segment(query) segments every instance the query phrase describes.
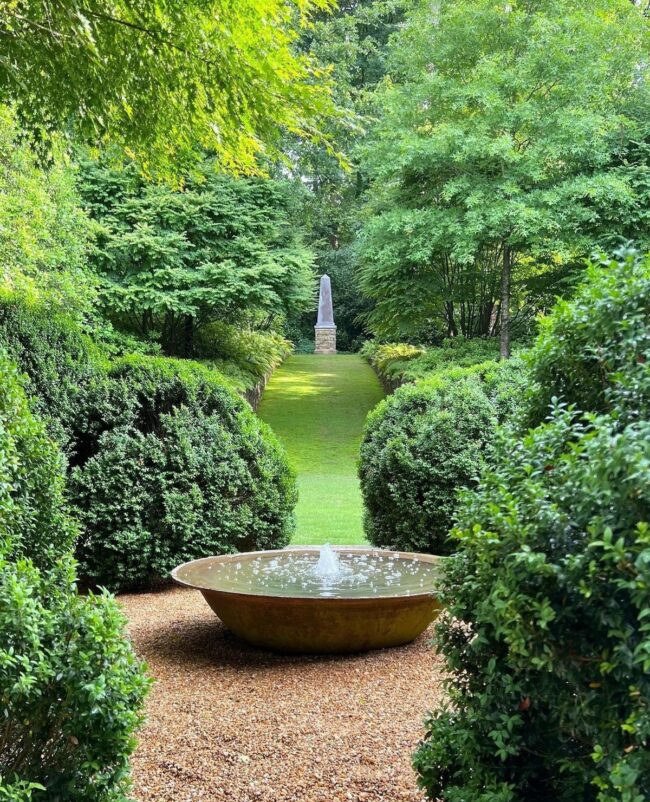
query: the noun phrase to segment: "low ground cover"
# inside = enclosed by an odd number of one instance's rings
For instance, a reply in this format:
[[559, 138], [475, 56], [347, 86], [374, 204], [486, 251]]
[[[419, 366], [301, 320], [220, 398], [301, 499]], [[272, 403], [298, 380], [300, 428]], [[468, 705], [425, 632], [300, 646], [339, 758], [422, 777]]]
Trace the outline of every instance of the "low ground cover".
[[381, 386], [369, 366], [357, 355], [324, 355], [303, 354], [290, 357], [274, 375], [266, 390], [259, 409], [259, 416], [270, 425], [286, 449], [290, 463], [297, 473], [298, 501], [296, 508], [296, 532], [292, 543], [313, 544], [329, 542], [335, 544], [355, 544], [364, 542], [362, 519], [362, 501], [356, 472], [359, 444], [366, 414], [384, 396]]

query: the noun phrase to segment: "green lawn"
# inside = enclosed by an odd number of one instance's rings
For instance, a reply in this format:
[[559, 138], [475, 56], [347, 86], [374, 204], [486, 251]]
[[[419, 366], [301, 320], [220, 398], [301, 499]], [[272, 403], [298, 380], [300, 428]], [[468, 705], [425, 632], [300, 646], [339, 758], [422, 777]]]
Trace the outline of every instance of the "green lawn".
[[290, 460], [298, 475], [299, 499], [296, 510], [297, 528], [293, 541], [297, 544], [358, 544], [364, 542], [362, 522], [362, 502], [356, 468], [361, 433], [367, 412], [383, 397], [383, 391], [372, 369], [358, 355], [337, 355], [331, 356], [308, 354], [291, 356], [274, 375], [266, 388], [259, 410], [259, 416], [272, 427], [285, 446]]

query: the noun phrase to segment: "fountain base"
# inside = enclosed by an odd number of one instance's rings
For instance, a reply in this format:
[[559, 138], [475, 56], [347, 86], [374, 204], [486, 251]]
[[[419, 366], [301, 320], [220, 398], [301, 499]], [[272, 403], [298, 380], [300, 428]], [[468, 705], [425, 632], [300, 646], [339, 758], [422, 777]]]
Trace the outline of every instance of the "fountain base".
[[412, 641], [427, 628], [440, 611], [440, 605], [436, 599], [429, 597], [410, 597], [367, 599], [294, 599], [225, 593], [202, 589], [202, 594], [212, 609], [228, 629], [251, 645], [277, 652], [303, 654], [351, 653], [402, 645]]
[[209, 605], [229, 630], [252, 645], [277, 652], [303, 654], [349, 653], [402, 645], [411, 641], [424, 631], [439, 613], [441, 606], [436, 593], [439, 558], [434, 556], [358, 548], [338, 548], [335, 555], [327, 546], [322, 549], [304, 548], [208, 557], [179, 566], [171, 574], [177, 583], [200, 590]]

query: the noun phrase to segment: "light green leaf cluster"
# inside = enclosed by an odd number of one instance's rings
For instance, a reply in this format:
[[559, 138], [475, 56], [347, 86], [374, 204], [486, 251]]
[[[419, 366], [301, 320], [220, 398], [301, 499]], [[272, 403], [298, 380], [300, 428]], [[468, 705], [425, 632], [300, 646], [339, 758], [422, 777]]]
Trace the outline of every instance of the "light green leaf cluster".
[[329, 7], [330, 0], [239, 0], [235, 3], [218, 0], [145, 0], [136, 4], [123, 0], [64, 0], [52, 4], [34, 0], [0, 0], [0, 21], [3, 47], [0, 62], [0, 101], [15, 103], [24, 126], [33, 132], [35, 141], [44, 141], [53, 130], [62, 130], [93, 145], [113, 143], [136, 158], [145, 170], [175, 176], [194, 162], [204, 148], [216, 153], [225, 169], [248, 172], [257, 170], [260, 155], [276, 155], [282, 130], [321, 141], [321, 119], [334, 111], [325, 73], [308, 56], [296, 54], [292, 44], [315, 10]]
[[606, 239], [630, 233], [648, 239], [642, 184], [636, 170], [622, 169], [628, 153], [648, 132], [638, 107], [647, 107], [648, 25], [640, 10], [626, 0], [553, 0], [501, 3], [485, 0], [442, 0], [434, 5], [422, 3], [393, 42], [390, 77], [377, 93], [378, 123], [366, 149], [364, 165], [374, 179], [361, 244], [363, 290], [377, 303], [370, 319], [375, 331], [388, 337], [421, 333], [473, 336], [498, 332], [504, 311], [501, 299], [503, 273], [512, 271], [514, 314], [524, 317], [539, 300], [539, 277], [557, 278]]

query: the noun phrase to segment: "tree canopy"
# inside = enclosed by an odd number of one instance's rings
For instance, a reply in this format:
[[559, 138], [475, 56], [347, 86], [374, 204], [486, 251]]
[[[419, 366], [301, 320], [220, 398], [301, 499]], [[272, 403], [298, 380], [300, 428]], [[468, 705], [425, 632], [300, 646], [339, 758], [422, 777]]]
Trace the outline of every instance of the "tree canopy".
[[422, 3], [393, 41], [389, 76], [377, 94], [379, 119], [367, 148], [364, 164], [372, 179], [367, 221], [362, 234], [363, 289], [377, 303], [369, 321], [377, 333], [388, 336], [485, 335], [503, 331], [503, 353], [507, 356], [510, 305], [516, 315], [532, 309], [526, 302], [540, 287], [540, 278], [559, 276], [614, 232], [624, 218], [639, 237], [648, 235], [638, 171], [624, 172], [624, 151], [643, 136], [643, 125], [634, 110], [647, 96], [647, 66], [640, 54], [647, 52], [648, 28], [640, 9], [626, 0], [544, 0], [496, 4], [490, 0], [440, 0], [433, 11], [430, 3]]
[[293, 44], [315, 10], [328, 8], [331, 0], [203, 0], [145, 0], [136, 4], [125, 0], [0, 0], [0, 35], [3, 43], [0, 64], [0, 101], [15, 103], [22, 123], [41, 144], [57, 129], [93, 145], [115, 143], [137, 159], [145, 169], [176, 174], [180, 168], [192, 163], [204, 148], [216, 153], [223, 168], [251, 172], [261, 155], [277, 156], [283, 130], [322, 142], [322, 118], [334, 111], [324, 71], [306, 54], [297, 54]]
[[311, 251], [302, 244], [300, 228], [295, 225], [295, 196], [288, 181], [218, 175], [209, 161], [203, 165], [201, 180], [190, 180], [181, 191], [143, 181], [132, 167], [119, 171], [88, 161], [81, 170], [80, 188], [88, 213], [100, 224], [90, 262], [100, 278], [100, 295], [105, 312], [121, 327], [145, 338], [157, 339], [167, 353], [191, 356], [196, 329], [216, 321], [260, 325], [296, 315], [313, 306], [315, 285]]

